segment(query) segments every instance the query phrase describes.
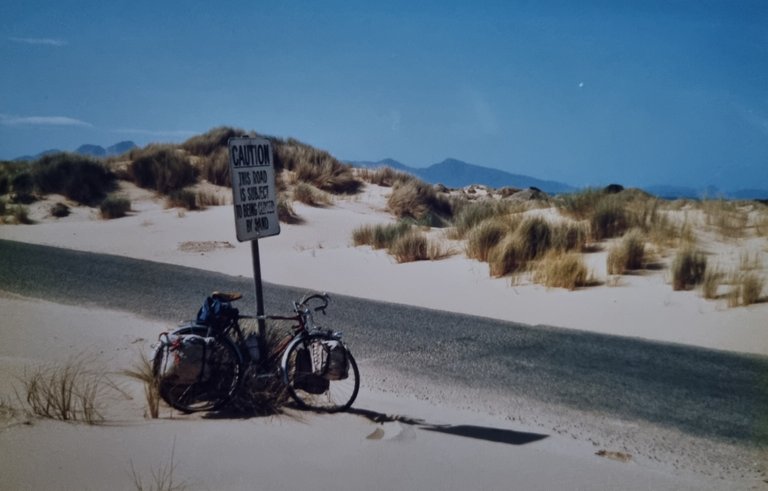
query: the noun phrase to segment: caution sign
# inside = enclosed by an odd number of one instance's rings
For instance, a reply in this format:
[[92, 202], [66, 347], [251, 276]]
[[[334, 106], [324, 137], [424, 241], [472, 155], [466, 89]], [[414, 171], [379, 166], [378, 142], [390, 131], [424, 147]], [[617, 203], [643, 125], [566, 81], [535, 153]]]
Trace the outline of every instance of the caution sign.
[[280, 229], [277, 211], [277, 194], [272, 149], [269, 141], [262, 138], [237, 137], [229, 139], [230, 173], [232, 180], [233, 198], [237, 240], [242, 241], [249, 241], [280, 234]]

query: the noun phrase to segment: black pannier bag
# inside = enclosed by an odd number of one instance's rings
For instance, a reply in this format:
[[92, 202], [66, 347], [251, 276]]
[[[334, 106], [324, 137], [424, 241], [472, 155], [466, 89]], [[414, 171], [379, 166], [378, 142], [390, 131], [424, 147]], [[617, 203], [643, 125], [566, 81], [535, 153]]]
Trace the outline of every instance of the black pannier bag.
[[299, 389], [311, 394], [321, 394], [327, 391], [330, 385], [329, 380], [316, 370], [317, 366], [314, 366], [312, 352], [316, 351], [317, 347], [322, 348], [321, 342], [315, 342], [307, 348], [301, 348], [296, 351], [296, 357], [294, 380], [294, 386]]

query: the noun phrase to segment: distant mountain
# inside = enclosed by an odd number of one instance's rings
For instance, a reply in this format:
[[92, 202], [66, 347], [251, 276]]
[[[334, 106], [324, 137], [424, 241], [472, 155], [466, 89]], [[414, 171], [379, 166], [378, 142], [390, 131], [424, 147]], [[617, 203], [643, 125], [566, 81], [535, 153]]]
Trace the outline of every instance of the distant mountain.
[[[85, 144], [78, 147], [73, 153], [99, 158], [120, 155], [138, 146], [132, 141], [122, 141], [105, 148], [98, 145], [89, 144]], [[55, 149], [51, 149], [39, 153], [33, 156], [24, 156], [14, 159], [14, 161], [25, 161], [36, 160], [44, 156], [62, 152], [62, 150]]]
[[450, 187], [462, 187], [474, 184], [486, 185], [494, 188], [511, 187], [523, 189], [531, 187], [535, 187], [550, 194], [555, 194], [575, 191], [574, 187], [563, 183], [538, 179], [528, 176], [510, 173], [500, 170], [476, 165], [454, 159], [448, 159], [425, 168], [413, 168], [391, 159], [385, 159], [377, 162], [361, 161], [347, 163], [355, 166], [373, 168], [388, 166], [394, 169], [410, 173], [431, 184], [441, 183]]

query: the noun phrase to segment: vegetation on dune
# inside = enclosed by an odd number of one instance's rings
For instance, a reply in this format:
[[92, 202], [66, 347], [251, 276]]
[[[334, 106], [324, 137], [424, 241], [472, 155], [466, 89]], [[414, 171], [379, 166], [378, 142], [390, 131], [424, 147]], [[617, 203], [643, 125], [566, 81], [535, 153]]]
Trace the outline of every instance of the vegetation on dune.
[[390, 187], [416, 179], [413, 175], [395, 170], [387, 166], [374, 169], [360, 169], [358, 172], [359, 177], [365, 181], [374, 184], [384, 187]]
[[453, 209], [448, 198], [437, 193], [432, 186], [416, 179], [412, 179], [395, 185], [388, 199], [388, 206], [391, 212], [398, 218], [410, 218], [430, 226], [438, 226], [451, 217]]
[[108, 196], [100, 205], [100, 214], [103, 219], [114, 219], [126, 216], [127, 212], [130, 211], [131, 205], [130, 200], [121, 196]]
[[645, 239], [642, 233], [639, 229], [633, 229], [624, 235], [620, 242], [614, 245], [607, 258], [607, 269], [609, 274], [623, 274], [627, 271], [640, 269], [644, 267], [645, 255]]
[[703, 282], [707, 266], [706, 256], [701, 252], [691, 247], [686, 247], [677, 252], [671, 266], [672, 284], [674, 290], [685, 290], [700, 284]]
[[566, 253], [555, 251], [550, 251], [537, 262], [534, 270], [532, 279], [536, 283], [542, 284], [548, 287], [559, 288], [565, 288], [571, 290], [588, 285], [588, 272], [581, 255], [577, 253]]
[[130, 152], [131, 157], [135, 157], [128, 167], [128, 174], [135, 184], [141, 187], [154, 190], [162, 194], [169, 194], [195, 183], [197, 179], [197, 172], [190, 162], [186, 153], [172, 146], [166, 145], [153, 145], [141, 150]]
[[37, 161], [32, 170], [32, 178], [37, 189], [43, 194], [58, 193], [81, 204], [92, 205], [101, 201], [115, 186], [116, 176], [100, 162], [84, 156], [73, 154], [60, 153], [42, 157]]

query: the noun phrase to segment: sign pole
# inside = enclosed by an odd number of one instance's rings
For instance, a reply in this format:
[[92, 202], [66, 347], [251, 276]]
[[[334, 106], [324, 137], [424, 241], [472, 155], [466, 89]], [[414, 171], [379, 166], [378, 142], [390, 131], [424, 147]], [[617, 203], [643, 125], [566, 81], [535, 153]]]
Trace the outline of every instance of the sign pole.
[[265, 319], [262, 278], [261, 273], [258, 240], [252, 240], [251, 243], [253, 268], [254, 272], [255, 292], [256, 296], [257, 308], [258, 334], [260, 342], [259, 347], [261, 358], [259, 359], [264, 360], [265, 352], [264, 354], [266, 327]]

